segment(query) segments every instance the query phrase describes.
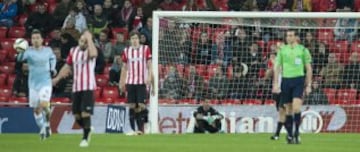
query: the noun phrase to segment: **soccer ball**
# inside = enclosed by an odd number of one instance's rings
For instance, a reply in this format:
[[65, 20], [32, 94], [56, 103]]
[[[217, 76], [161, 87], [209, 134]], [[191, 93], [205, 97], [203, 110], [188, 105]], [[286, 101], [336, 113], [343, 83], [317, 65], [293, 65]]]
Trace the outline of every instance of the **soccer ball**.
[[20, 38], [16, 39], [13, 45], [13, 48], [19, 53], [25, 51], [29, 46], [29, 44], [27, 40], [23, 38]]

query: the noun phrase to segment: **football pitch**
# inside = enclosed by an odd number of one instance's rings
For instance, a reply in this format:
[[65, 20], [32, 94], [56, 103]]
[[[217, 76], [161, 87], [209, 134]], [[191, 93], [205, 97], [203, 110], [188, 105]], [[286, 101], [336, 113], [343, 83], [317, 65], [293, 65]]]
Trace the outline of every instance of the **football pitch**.
[[357, 152], [360, 147], [360, 134], [342, 134], [338, 133], [334, 134], [302, 134], [302, 144], [298, 145], [289, 145], [285, 143], [284, 134], [279, 141], [273, 141], [269, 140], [270, 134], [197, 134], [175, 135], [153, 135], [131, 136], [127, 136], [120, 134], [96, 134], [92, 135], [91, 145], [87, 148], [80, 148], [78, 145], [80, 141], [81, 135], [67, 134], [56, 134], [51, 136], [51, 138], [45, 141], [40, 141], [38, 135], [34, 134], [0, 134], [0, 152], [86, 152]]

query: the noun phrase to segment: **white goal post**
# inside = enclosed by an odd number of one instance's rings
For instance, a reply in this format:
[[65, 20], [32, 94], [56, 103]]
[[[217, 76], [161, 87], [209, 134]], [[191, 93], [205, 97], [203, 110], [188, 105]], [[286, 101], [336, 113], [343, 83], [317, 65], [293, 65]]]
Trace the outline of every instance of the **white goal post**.
[[149, 107], [150, 111], [149, 116], [150, 129], [150, 133], [154, 134], [159, 133], [158, 118], [158, 109], [159, 79], [159, 67], [158, 69], [159, 61], [159, 42], [160, 22], [161, 18], [189, 18], [195, 20], [198, 18], [206, 19], [225, 18], [260, 18], [269, 19], [294, 18], [298, 19], [302, 18], [306, 19], [319, 18], [337, 18], [355, 18], [360, 19], [360, 13], [352, 12], [340, 12], [342, 13], [334, 12], [317, 12], [280, 12], [220, 12], [198, 11], [191, 12], [175, 11], [153, 11], [152, 38], [152, 59], [153, 71], [155, 78], [155, 86], [151, 89], [155, 89], [155, 95], [150, 97], [150, 103]]

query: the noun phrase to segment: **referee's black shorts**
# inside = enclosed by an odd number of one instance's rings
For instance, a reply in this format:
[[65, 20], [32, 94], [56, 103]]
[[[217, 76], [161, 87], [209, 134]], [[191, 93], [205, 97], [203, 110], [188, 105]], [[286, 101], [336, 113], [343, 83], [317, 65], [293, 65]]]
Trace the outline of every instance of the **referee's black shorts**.
[[303, 96], [305, 79], [302, 75], [301, 77], [289, 78], [282, 78], [281, 87], [281, 97], [280, 99], [282, 104], [292, 103], [292, 100], [295, 98], [300, 98], [300, 100]]
[[95, 101], [94, 94], [93, 90], [88, 90], [84, 91], [74, 92], [72, 95], [72, 108], [73, 114], [81, 114], [81, 112], [86, 112], [92, 114], [93, 114], [94, 104]]
[[145, 103], [145, 102], [147, 95], [146, 85], [144, 84], [128, 84], [126, 85], [127, 95], [128, 103]]

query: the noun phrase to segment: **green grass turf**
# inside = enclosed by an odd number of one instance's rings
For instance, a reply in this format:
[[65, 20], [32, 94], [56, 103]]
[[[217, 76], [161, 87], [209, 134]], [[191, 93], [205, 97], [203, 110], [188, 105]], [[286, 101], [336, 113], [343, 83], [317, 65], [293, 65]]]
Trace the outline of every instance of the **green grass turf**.
[[90, 147], [86, 148], [79, 148], [78, 145], [80, 141], [81, 135], [68, 134], [54, 135], [48, 140], [41, 142], [37, 134], [0, 134], [0, 152], [249, 152], [323, 152], [355, 152], [359, 151], [360, 145], [360, 134], [340, 134], [306, 134], [302, 135], [302, 145], [286, 145], [283, 134], [280, 140], [274, 141], [269, 140], [270, 134], [211, 134], [196, 135], [192, 134], [180, 135], [154, 135], [132, 136], [128, 136], [117, 134], [97, 134], [93, 135]]

